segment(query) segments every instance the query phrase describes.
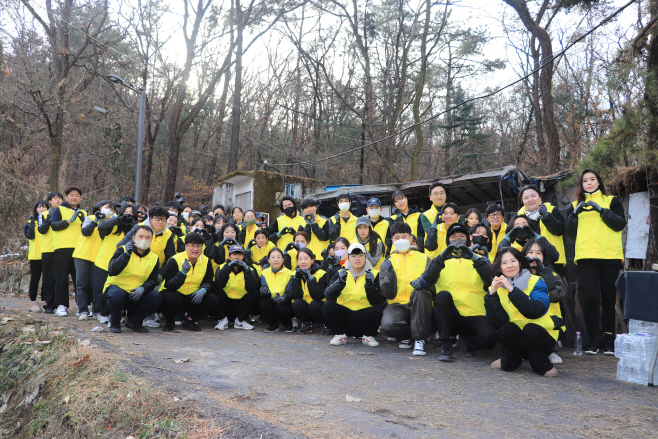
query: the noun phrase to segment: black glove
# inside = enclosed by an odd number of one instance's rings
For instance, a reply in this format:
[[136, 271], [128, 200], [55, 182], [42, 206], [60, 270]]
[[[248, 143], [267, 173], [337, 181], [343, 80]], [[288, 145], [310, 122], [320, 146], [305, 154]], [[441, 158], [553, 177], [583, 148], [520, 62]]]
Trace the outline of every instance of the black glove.
[[235, 263], [234, 265], [238, 267], [241, 271], [246, 271], [250, 268], [249, 267], [246, 262], [238, 259], [234, 261]]
[[296, 232], [296, 230], [294, 228], [290, 227], [286, 227], [283, 232], [285, 233], [283, 234], [293, 234], [293, 236]]
[[82, 223], [85, 219], [85, 214], [83, 210], [81, 209], [80, 209], [76, 211], [76, 217], [78, 217]]
[[505, 237], [506, 238], [511, 242], [515, 240], [520, 236], [523, 227], [517, 226], [513, 228], [513, 229], [509, 231]]
[[277, 303], [282, 303], [284, 301], [284, 297], [280, 296], [279, 293], [276, 293], [274, 297], [274, 301]]
[[423, 289], [422, 286], [420, 279], [420, 278], [416, 279], [409, 283], [414, 289], [419, 290]]
[[444, 262], [450, 259], [456, 258], [456, 255], [453, 253], [456, 248], [453, 244], [447, 246], [441, 254], [440, 256], [441, 258]]
[[365, 285], [368, 286], [372, 286], [375, 278], [374, 273], [373, 275], [372, 270], [367, 270], [365, 276]]
[[175, 226], [176, 227], [171, 227], [170, 230], [175, 236], [179, 237], [183, 237], [184, 235], [183, 231], [182, 231], [181, 227]]
[[327, 261], [328, 266], [332, 266], [337, 264], [338, 262], [338, 261], [337, 257], [333, 256], [327, 256], [325, 259], [326, 263]]
[[[545, 268], [542, 262], [537, 258], [527, 258], [526, 256], [526, 258], [531, 265], [531, 269], [534, 270], [536, 270], [538, 272], [544, 269]], [[536, 266], [532, 266], [533, 261], [534, 262], [536, 262]]]
[[309, 215], [305, 215], [305, 219], [307, 224], [311, 224], [315, 222], [316, 217], [315, 214], [307, 214]]
[[205, 204], [201, 204], [200, 209], [201, 209], [200, 211], [202, 214], [203, 215], [207, 214], [207, 209]]
[[94, 216], [99, 220], [105, 219], [105, 214], [103, 213], [99, 210], [100, 211], [95, 212]]
[[345, 269], [338, 271], [338, 280], [342, 283], [346, 283], [347, 275], [347, 270]]
[[456, 248], [462, 252], [460, 256], [462, 258], [471, 260], [474, 256], [474, 254], [472, 251], [468, 246], [464, 245], [461, 245]]
[[260, 265], [264, 267], [265, 265], [269, 266], [268, 260], [268, 256], [264, 256], [259, 262], [259, 266]]
[[538, 212], [539, 214], [542, 219], [546, 218], [548, 215], [548, 211], [546, 205], [542, 203], [539, 207], [538, 210]]
[[578, 215], [583, 211], [587, 209], [585, 209], [588, 205], [586, 202], [582, 201], [578, 203], [574, 211], [575, 214]]
[[[287, 244], [284, 250], [285, 254], [286, 253], [294, 248], [295, 248], [295, 244], [292, 242], [291, 242]], [[299, 247], [300, 246], [297, 246], [297, 250]]]
[[247, 251], [251, 251], [251, 248], [256, 245], [256, 243], [255, 239], [253, 239], [249, 241], [246, 248]]
[[134, 242], [131, 238], [125, 245], [125, 252], [129, 254], [131, 254], [134, 250], [135, 249], [134, 244]]
[[593, 201], [590, 201], [586, 204], [591, 207], [595, 210], [600, 213], [602, 211], [602, 207], [600, 207], [597, 203]]
[[30, 220], [34, 221], [35, 219], [35, 218], [32, 214], [29, 218], [29, 220]]
[[308, 270], [302, 269], [301, 267], [297, 267], [295, 275], [295, 278], [302, 280], [308, 280], [309, 278], [310, 272], [309, 274]]
[[518, 236], [518, 238], [524, 239], [537, 239], [539, 235], [528, 225], [524, 225], [521, 230], [521, 232]]
[[207, 240], [210, 238], [210, 233], [205, 229], [201, 229], [199, 232], [203, 237], [206, 241]]
[[262, 284], [260, 288], [260, 292], [262, 296], [271, 296], [271, 294], [267, 285], [266, 284]]
[[477, 253], [487, 258], [488, 258], [489, 255], [486, 246], [480, 246], [479, 244], [475, 244], [470, 248], [472, 252]]
[[327, 259], [328, 255], [328, 251], [329, 250], [326, 249], [322, 250], [320, 254], [322, 259]]
[[185, 273], [183, 274], [186, 274], [191, 270], [192, 266], [189, 260], [185, 260], [182, 265], [182, 269], [181, 271]]

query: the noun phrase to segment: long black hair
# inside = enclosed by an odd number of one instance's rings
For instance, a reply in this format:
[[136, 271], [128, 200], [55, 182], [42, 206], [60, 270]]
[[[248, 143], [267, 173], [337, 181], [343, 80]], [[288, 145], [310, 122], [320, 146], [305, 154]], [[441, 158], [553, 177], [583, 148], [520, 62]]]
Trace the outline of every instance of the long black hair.
[[39, 215], [37, 212], [37, 208], [41, 206], [41, 207], [45, 207], [47, 211], [50, 208], [48, 202], [44, 200], [38, 200], [35, 204], [33, 208], [33, 215], [35, 219], [37, 219]]
[[[127, 234], [137, 222], [137, 207], [134, 205], [125, 203], [127, 204], [122, 204], [118, 216], [119, 219], [125, 215], [129, 215], [133, 221], [129, 221], [125, 223], [121, 223], [123, 222], [118, 220], [116, 230], [113, 235]], [[130, 208], [133, 214], [126, 214], [126, 210]], [[104, 203], [104, 205], [108, 203]]]
[[[383, 242], [378, 233], [372, 229], [372, 226], [368, 226], [369, 230], [367, 244], [368, 242], [370, 256], [374, 257], [377, 251], [378, 241], [381, 241], [383, 245]], [[359, 235], [359, 241], [362, 239]], [[364, 223], [360, 225], [365, 225]], [[356, 233], [358, 236], [358, 231]]]

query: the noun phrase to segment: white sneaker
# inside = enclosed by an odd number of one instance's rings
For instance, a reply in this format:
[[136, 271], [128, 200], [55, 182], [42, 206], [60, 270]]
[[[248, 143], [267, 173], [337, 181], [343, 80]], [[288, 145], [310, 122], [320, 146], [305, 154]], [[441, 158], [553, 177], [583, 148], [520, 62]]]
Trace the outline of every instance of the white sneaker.
[[142, 325], [146, 327], [157, 328], [159, 328], [161, 325], [154, 320], [150, 319], [145, 319]]
[[559, 364], [563, 363], [562, 359], [555, 353], [551, 353], [549, 356], [549, 361], [553, 364]]
[[414, 349], [412, 354], [415, 356], [424, 356], [426, 355], [425, 346], [425, 341], [423, 340], [416, 340], [414, 345]]
[[330, 344], [335, 346], [342, 345], [346, 344], [347, 338], [346, 334], [341, 334], [339, 335], [335, 335], [330, 342]]
[[84, 312], [81, 312], [79, 315], [78, 320], [80, 321], [84, 321], [88, 319], [88, 313]]
[[254, 328], [255, 327], [245, 321], [240, 322], [236, 317], [234, 324], [234, 328], [237, 329], [245, 329], [250, 330]]
[[412, 343], [411, 340], [407, 339], [409, 340], [401, 340], [399, 344], [399, 348], [404, 349], [409, 349], [412, 347]]
[[61, 305], [60, 304], [55, 312], [55, 315], [62, 317], [67, 316], [68, 314], [67, 309], [65, 306]]
[[[216, 324], [215, 329], [220, 330], [225, 330], [228, 326], [228, 320], [226, 317], [221, 320], [219, 320], [217, 326]], [[253, 329], [253, 326], [252, 327]]]
[[293, 329], [295, 329], [299, 328], [299, 321], [297, 317], [293, 317], [292, 319], [292, 323]]
[[364, 335], [362, 338], [362, 343], [369, 346], [373, 346], [374, 347], [379, 346], [379, 344], [375, 339], [374, 337]]
[[100, 324], [104, 324], [109, 323], [109, 317], [107, 316], [99, 316], [99, 320], [98, 318]]

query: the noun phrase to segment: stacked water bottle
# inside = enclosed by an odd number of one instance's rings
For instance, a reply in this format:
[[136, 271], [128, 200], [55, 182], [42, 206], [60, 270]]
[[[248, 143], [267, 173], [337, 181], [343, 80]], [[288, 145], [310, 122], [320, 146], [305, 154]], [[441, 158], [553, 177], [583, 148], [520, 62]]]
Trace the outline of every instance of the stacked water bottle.
[[[617, 369], [617, 378], [620, 380], [639, 384], [648, 385], [648, 373], [651, 360], [656, 346], [656, 342], [658, 335], [658, 323], [635, 320], [630, 320], [629, 329], [629, 334], [618, 334], [615, 341], [615, 356], [619, 358]], [[654, 370], [654, 383], [658, 381], [658, 364]]]

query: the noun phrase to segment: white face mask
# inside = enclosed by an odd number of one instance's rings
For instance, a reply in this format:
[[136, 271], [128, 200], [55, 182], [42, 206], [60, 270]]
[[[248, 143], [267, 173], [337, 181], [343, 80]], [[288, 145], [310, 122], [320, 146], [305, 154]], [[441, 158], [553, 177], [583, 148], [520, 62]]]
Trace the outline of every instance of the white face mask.
[[340, 249], [342, 250], [337, 250], [334, 252], [335, 256], [341, 259], [347, 254], [347, 250], [344, 250]]
[[370, 218], [377, 218], [379, 217], [381, 213], [381, 209], [369, 209], [368, 214]]
[[169, 210], [169, 212], [168, 210], [169, 215], [173, 215], [178, 216], [178, 214], [174, 211]]
[[398, 251], [402, 252], [406, 252], [410, 247], [411, 243], [410, 241], [405, 239], [400, 239], [402, 240], [393, 241], [393, 244]]
[[298, 243], [299, 247], [301, 248], [305, 248], [307, 244], [305, 243]]
[[349, 210], [350, 204], [349, 202], [342, 202], [338, 204], [339, 209], [344, 212]]
[[112, 210], [108, 208], [102, 208], [101, 211], [101, 213], [107, 217], [111, 215], [112, 214]]
[[136, 247], [141, 250], [145, 250], [149, 248], [151, 244], [151, 241], [140, 239], [135, 239], [135, 247]]
[[186, 220], [190, 219], [189, 218], [189, 212], [184, 212], [182, 215], [182, 217]]

